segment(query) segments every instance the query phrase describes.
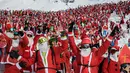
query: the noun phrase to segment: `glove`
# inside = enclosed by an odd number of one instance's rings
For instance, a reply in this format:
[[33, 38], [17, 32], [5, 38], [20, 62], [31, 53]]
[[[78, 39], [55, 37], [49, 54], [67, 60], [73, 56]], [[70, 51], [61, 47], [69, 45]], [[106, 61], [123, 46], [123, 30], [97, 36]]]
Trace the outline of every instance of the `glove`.
[[69, 28], [68, 31], [71, 32], [72, 32], [73, 27], [75, 23], [76, 22], [72, 22], [69, 24]]
[[19, 56], [18, 51], [14, 50], [13, 50], [9, 53], [11, 58], [14, 59], [12, 58], [18, 59]]
[[116, 35], [116, 33], [120, 33], [118, 26], [115, 26], [113, 30], [110, 35], [111, 37], [112, 35], [112, 37]]
[[18, 33], [20, 37], [21, 35], [21, 38], [24, 34], [24, 32], [23, 31], [19, 31]]
[[22, 61], [19, 63], [20, 67], [25, 68], [26, 68], [27, 63], [23, 61]]
[[37, 32], [39, 34], [42, 32], [39, 28]]
[[57, 72], [55, 73], [61, 73], [61, 72], [57, 70]]
[[3, 33], [2, 29], [0, 29], [0, 33]]
[[28, 31], [28, 27], [24, 27], [24, 31]]

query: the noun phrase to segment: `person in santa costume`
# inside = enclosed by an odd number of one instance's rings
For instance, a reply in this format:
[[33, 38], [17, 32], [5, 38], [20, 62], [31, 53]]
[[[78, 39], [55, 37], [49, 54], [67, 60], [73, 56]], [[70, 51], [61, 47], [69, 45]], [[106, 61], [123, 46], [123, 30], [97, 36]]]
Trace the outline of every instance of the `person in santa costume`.
[[127, 32], [130, 33], [130, 19], [126, 21], [127, 27]]
[[0, 34], [0, 63], [2, 64], [3, 63], [3, 59], [5, 55], [6, 45], [7, 47], [7, 42], [5, 37], [1, 31]]
[[34, 44], [33, 45], [35, 48], [39, 38], [45, 36], [43, 35], [43, 31], [42, 28], [43, 30], [42, 25], [38, 25], [37, 28], [36, 34], [34, 38]]
[[121, 70], [120, 68], [120, 73], [129, 73], [130, 71], [130, 37], [128, 40], [128, 45], [125, 44], [121, 50], [120, 49], [119, 59], [119, 63]]
[[[23, 58], [28, 59], [32, 57], [33, 53], [35, 53], [35, 51], [33, 50], [35, 50], [33, 46], [34, 41], [33, 38], [34, 40], [34, 35], [32, 31], [27, 31], [25, 32], [29, 41], [28, 46], [24, 47], [26, 48], [20, 49], [19, 53]], [[34, 64], [28, 67], [23, 69], [23, 72], [34, 72]], [[22, 71], [21, 70], [21, 72], [22, 72]]]
[[80, 34], [79, 30], [80, 31], [77, 25], [75, 25], [74, 28], [74, 36], [76, 37], [74, 37], [76, 45], [78, 46], [81, 42]]
[[9, 55], [10, 52], [15, 49], [16, 50], [18, 51], [24, 48], [28, 45], [28, 39], [26, 35], [23, 31], [15, 31], [11, 30], [14, 28], [10, 27], [10, 24], [9, 27], [5, 33], [4, 34], [5, 37], [7, 41], [6, 51], [6, 55], [5, 55], [3, 63], [5, 64], [5, 71], [11, 67], [13, 64], [14, 66], [17, 61], [16, 59], [12, 59]]
[[64, 31], [63, 32], [62, 30], [61, 35], [60, 37], [54, 37], [50, 39], [51, 41], [50, 40], [51, 43], [49, 44], [52, 44], [52, 49], [53, 47], [55, 55], [56, 65], [57, 69], [62, 73], [70, 73], [70, 67], [69, 69], [70, 65], [69, 61], [70, 59], [68, 55], [67, 56], [68, 52], [68, 42], [67, 37]]
[[50, 48], [47, 38], [43, 37], [40, 37], [38, 40], [37, 44], [35, 48], [37, 49], [36, 51], [31, 58], [27, 59], [26, 59], [19, 55], [16, 51], [12, 51], [10, 54], [11, 57], [14, 58], [18, 59], [19, 62], [15, 65], [10, 68], [14, 68], [10, 70], [9, 68], [5, 73], [11, 72], [14, 73], [22, 73], [19, 71], [23, 68], [26, 68], [30, 66], [35, 63], [37, 64], [37, 69], [36, 73], [56, 73], [57, 71], [56, 67], [56, 63], [55, 59], [54, 50], [51, 48]]
[[108, 57], [109, 58], [106, 58], [104, 59], [102, 69], [102, 73], [120, 73], [120, 67], [118, 63], [118, 58], [120, 46], [119, 48], [118, 44], [115, 44], [119, 41], [116, 41], [116, 42], [113, 47], [110, 48], [109, 51], [110, 49], [110, 53]]
[[111, 41], [112, 41], [112, 39], [116, 34], [119, 30], [117, 25], [113, 30], [110, 35], [100, 48], [96, 51], [91, 51], [91, 50], [90, 46], [91, 42], [90, 38], [87, 36], [83, 38], [81, 44], [81, 48], [77, 47], [74, 41], [74, 38], [72, 33], [72, 29], [74, 24], [72, 24], [74, 23], [70, 24], [70, 26], [68, 30], [69, 32], [68, 37], [69, 35], [69, 38], [70, 46], [72, 50], [76, 56], [76, 60], [78, 65], [78, 73], [98, 73], [98, 68], [100, 59], [104, 53], [105, 53], [109, 46]]

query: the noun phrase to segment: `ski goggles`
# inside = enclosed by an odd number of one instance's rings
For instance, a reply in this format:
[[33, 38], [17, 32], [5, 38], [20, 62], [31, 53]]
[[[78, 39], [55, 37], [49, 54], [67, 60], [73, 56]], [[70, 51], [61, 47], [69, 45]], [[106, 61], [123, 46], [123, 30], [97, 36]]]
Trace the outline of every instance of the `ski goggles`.
[[42, 44], [43, 43], [47, 42], [47, 39], [44, 37], [40, 38], [39, 37], [38, 43]]
[[88, 44], [84, 44], [83, 43], [82, 48], [90, 48], [90, 45]]

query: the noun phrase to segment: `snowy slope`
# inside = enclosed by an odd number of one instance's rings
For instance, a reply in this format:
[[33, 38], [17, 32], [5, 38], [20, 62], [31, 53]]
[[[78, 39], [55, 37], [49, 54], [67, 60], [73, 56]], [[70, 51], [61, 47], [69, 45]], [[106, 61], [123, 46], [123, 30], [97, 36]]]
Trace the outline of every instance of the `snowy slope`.
[[[62, 10], [70, 8], [73, 8], [84, 5], [90, 5], [99, 3], [114, 2], [116, 3], [120, 1], [121, 0], [75, 0], [75, 2], [73, 3], [69, 3], [68, 6], [64, 3], [59, 0], [58, 1], [57, 3], [53, 2], [56, 0], [34, 0], [36, 1], [32, 0], [0, 0], [0, 9], [13, 10], [28, 9], [38, 10], [51, 11], [49, 10], [53, 11]], [[127, 34], [125, 33], [125, 37], [122, 37], [119, 41], [119, 45], [122, 46], [125, 44], [127, 44], [127, 41], [129, 37], [130, 39], [130, 34]], [[120, 17], [114, 13], [113, 13], [109, 19], [109, 21], [111, 21], [118, 22], [120, 19]], [[124, 32], [127, 32], [126, 31], [126, 25], [122, 26]], [[128, 15], [127, 17], [126, 15], [125, 21], [129, 19], [130, 17], [130, 15]], [[126, 0], [122, 0], [124, 1]]]
[[13, 10], [28, 9], [40, 10], [49, 11], [51, 10], [52, 11], [62, 10], [70, 8], [73, 8], [84, 5], [90, 5], [100, 3], [112, 2], [116, 2], [116, 3], [120, 1], [121, 0], [75, 0], [75, 2], [73, 3], [69, 3], [68, 6], [60, 0], [57, 0], [59, 2], [54, 2], [55, 0], [0, 0], [0, 9], [6, 9]]

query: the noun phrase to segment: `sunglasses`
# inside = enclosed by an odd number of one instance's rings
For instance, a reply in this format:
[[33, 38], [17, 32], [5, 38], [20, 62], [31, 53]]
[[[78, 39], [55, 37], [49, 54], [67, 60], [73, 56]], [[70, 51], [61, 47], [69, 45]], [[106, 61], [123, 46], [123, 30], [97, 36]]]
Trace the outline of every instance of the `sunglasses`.
[[28, 34], [27, 36], [29, 37], [33, 37], [33, 35]]
[[88, 44], [84, 44], [83, 43], [82, 48], [90, 48], [90, 45]]

